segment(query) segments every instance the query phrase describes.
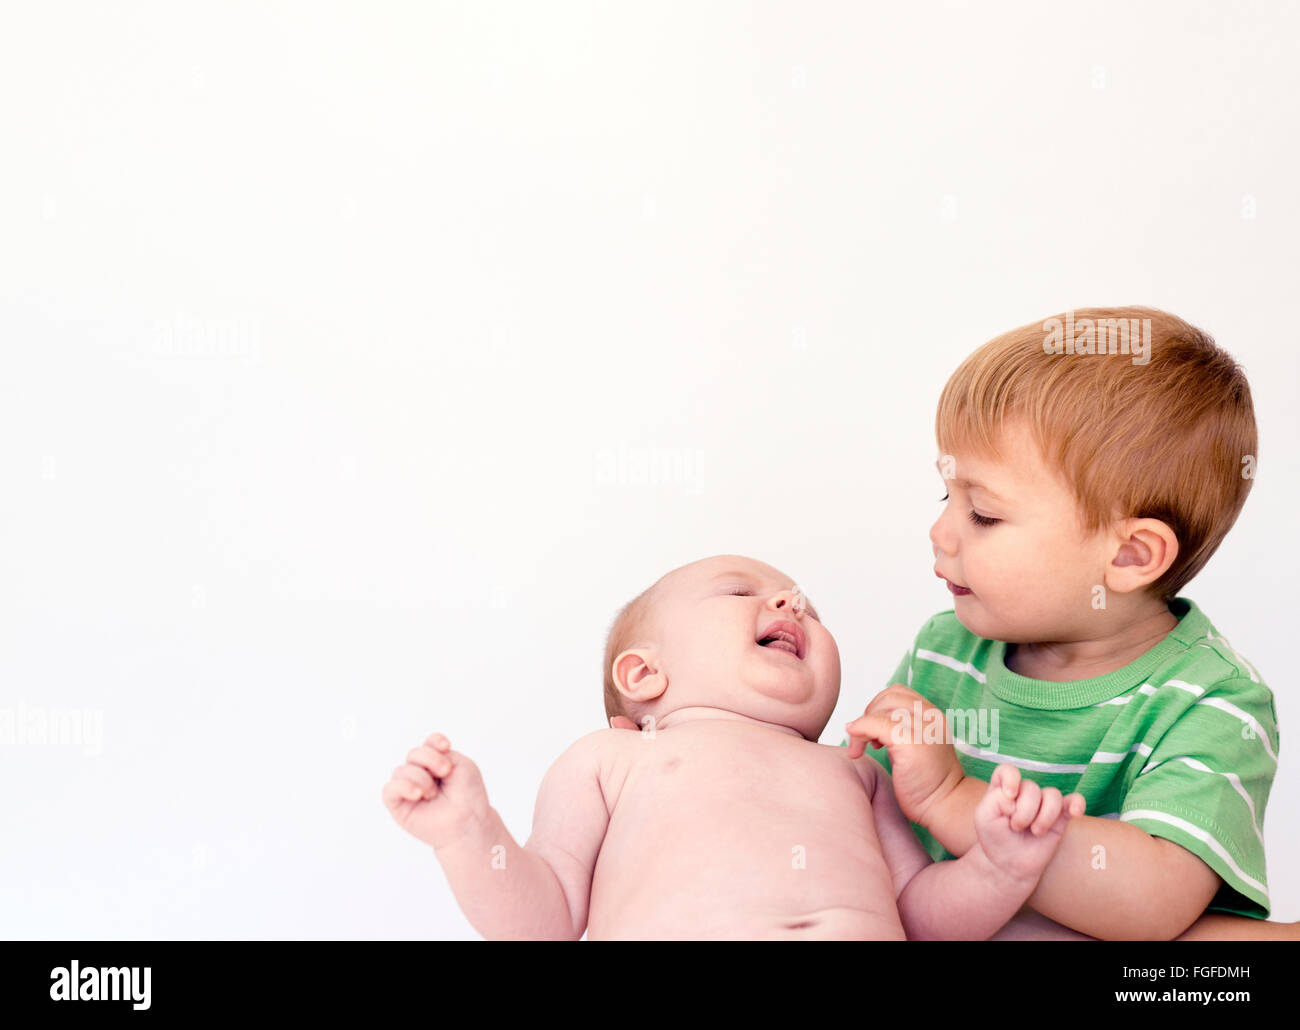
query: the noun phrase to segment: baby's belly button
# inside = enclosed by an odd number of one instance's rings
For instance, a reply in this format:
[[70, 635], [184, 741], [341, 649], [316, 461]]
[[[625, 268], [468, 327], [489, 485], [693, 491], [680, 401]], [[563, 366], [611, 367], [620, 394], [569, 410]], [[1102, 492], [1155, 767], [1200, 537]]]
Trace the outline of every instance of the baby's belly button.
[[833, 907], [803, 914], [783, 917], [775, 920], [774, 929], [788, 931], [793, 935], [822, 936], [842, 931], [848, 935], [856, 931], [879, 930], [891, 930], [897, 923], [901, 930], [896, 909], [885, 913], [873, 910], [849, 907]]
[[701, 892], [695, 884], [657, 884], [649, 893], [616, 891], [593, 898], [591, 921], [613, 936], [695, 938], [804, 939], [903, 939], [903, 930], [891, 889], [863, 890], [860, 884], [848, 889], [782, 890], [782, 884], [750, 882], [728, 892], [722, 884]]

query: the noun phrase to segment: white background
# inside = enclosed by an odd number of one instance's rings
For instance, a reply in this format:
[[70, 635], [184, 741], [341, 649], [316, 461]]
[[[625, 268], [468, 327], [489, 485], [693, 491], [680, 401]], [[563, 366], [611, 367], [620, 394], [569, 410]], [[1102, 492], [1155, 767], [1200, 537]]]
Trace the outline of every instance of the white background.
[[522, 842], [542, 772], [571, 740], [603, 724], [599, 671], [603, 635], [616, 608], [668, 568], [721, 551], [755, 555], [802, 581], [840, 642], [844, 687], [826, 741], [879, 690], [926, 617], [952, 604], [933, 572], [927, 529], [940, 510], [932, 418], [942, 383], [966, 354], [996, 333], [1074, 306], [1135, 303], [1167, 308], [1211, 332], [1248, 370], [1260, 428], [1259, 477], [1241, 519], [1207, 570], [1186, 589], [1275, 690], [1284, 743], [1265, 825], [1275, 919], [1300, 919], [1300, 761], [1294, 748], [1297, 459], [1300, 16], [1295, 3], [1042, 5], [996, 4], [101, 4], [7, 5], [0, 29], [0, 468], [0, 710], [92, 709], [102, 720], [102, 741], [9, 739], [0, 746], [0, 909], [5, 937], [472, 937], [430, 852], [391, 822], [379, 790], [408, 749], [437, 728], [481, 765], [493, 803]]

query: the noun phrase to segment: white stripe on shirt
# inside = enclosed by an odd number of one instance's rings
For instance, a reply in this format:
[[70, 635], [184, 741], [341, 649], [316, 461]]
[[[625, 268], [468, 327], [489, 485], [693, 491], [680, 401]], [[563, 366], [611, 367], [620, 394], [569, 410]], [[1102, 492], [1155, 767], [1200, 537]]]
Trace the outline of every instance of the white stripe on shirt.
[[964, 754], [998, 764], [1003, 763], [1011, 764], [1023, 769], [1041, 772], [1083, 774], [1089, 767], [1085, 764], [1069, 764], [1051, 763], [1005, 755], [980, 749], [960, 739], [954, 738], [953, 747]]
[[1226, 850], [1216, 839], [1199, 827], [1185, 820], [1160, 811], [1145, 809], [1124, 812], [1120, 817], [1122, 821], [1133, 821], [1139, 819], [1145, 819], [1163, 822], [1178, 828], [1206, 844], [1211, 850], [1223, 860], [1240, 880], [1267, 897], [1267, 890], [1265, 886], [1247, 874], [1239, 867]]
[[1276, 766], [1278, 759], [1270, 744], [1267, 733], [1256, 719], [1248, 713], [1226, 701], [1216, 697], [1210, 697], [1198, 702], [1197, 705], [1207, 705], [1217, 708], [1234, 716], [1250, 727], [1261, 742]]
[[1137, 688], [1136, 694], [1132, 694], [1118, 697], [1098, 703], [1093, 707], [1102, 707], [1108, 705], [1121, 705], [1128, 704], [1138, 694], [1149, 696], [1156, 694], [1156, 687], [1148, 683], [1146, 683]]
[[1218, 773], [1199, 760], [1186, 756], [1176, 756], [1144, 767], [1138, 775], [1143, 775], [1167, 761], [1179, 761], [1198, 771], [1224, 776], [1246, 803], [1251, 813], [1252, 825], [1262, 846], [1264, 842], [1261, 830], [1259, 826], [1253, 801], [1236, 774], [1231, 772]]
[[986, 675], [967, 662], [963, 662], [955, 658], [924, 649], [917, 648], [916, 657], [937, 663], [948, 667], [956, 671], [968, 674], [982, 685], [986, 682]]
[[1092, 756], [1091, 762], [1111, 764], [1123, 761], [1130, 753], [1136, 753], [1146, 758], [1153, 752], [1151, 747], [1141, 742], [1137, 742], [1129, 748], [1126, 752], [1120, 753], [1103, 752], [1099, 751]]

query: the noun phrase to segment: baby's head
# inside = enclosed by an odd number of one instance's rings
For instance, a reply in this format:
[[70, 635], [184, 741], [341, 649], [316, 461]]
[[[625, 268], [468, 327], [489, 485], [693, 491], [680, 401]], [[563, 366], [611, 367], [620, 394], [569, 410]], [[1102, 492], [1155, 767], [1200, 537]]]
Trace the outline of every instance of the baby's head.
[[834, 709], [839, 693], [840, 667], [837, 644], [810, 604], [797, 605], [793, 579], [755, 559], [725, 555], [699, 560], [668, 573], [622, 609], [610, 630], [604, 654], [604, 695], [607, 718], [623, 714], [639, 724], [647, 714], [659, 720], [671, 712], [694, 706], [719, 709], [796, 730], [809, 741], [817, 739]]
[[1148, 308], [1083, 309], [1021, 327], [991, 340], [963, 362], [943, 389], [935, 424], [947, 505], [931, 529], [936, 574], [948, 581], [959, 621], [978, 636], [1018, 643], [1083, 639], [1164, 606], [1206, 564], [1236, 519], [1253, 482], [1257, 440], [1250, 390], [1242, 370], [1209, 336], [1168, 313]]

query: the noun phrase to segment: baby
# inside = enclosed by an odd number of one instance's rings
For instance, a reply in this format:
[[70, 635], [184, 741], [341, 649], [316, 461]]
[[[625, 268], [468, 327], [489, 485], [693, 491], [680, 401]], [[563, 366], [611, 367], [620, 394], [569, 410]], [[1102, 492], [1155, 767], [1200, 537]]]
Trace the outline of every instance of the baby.
[[1007, 922], [1033, 892], [1070, 819], [1083, 813], [1082, 796], [1027, 786], [1011, 764], [998, 767], [973, 815], [978, 841], [957, 860], [934, 863], [919, 844], [893, 797], [889, 776], [878, 763], [817, 741], [839, 698], [840, 662], [835, 640], [788, 577], [754, 559], [722, 555], [689, 564], [664, 576], [619, 613], [605, 650], [606, 713], [644, 727], [640, 733], [605, 728], [579, 739], [546, 772], [536, 804], [532, 836], [520, 847], [489, 802], [478, 768], [437, 732], [410, 753], [382, 790], [384, 803], [400, 826], [432, 847], [469, 922], [487, 938], [599, 939], [823, 939], [988, 938]]

